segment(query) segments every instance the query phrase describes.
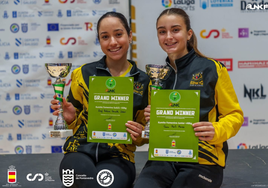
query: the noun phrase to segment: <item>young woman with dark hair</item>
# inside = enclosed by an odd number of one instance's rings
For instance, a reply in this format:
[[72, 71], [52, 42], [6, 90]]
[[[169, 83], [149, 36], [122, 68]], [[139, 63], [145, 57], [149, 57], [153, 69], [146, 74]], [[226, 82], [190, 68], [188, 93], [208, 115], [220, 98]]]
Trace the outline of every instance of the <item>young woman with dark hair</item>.
[[[158, 18], [156, 24], [158, 40], [161, 47], [167, 54], [166, 63], [171, 69], [171, 72], [164, 81], [162, 88], [167, 89], [200, 90], [200, 122], [197, 122], [192, 125], [195, 132], [195, 136], [199, 138], [199, 154], [198, 163], [169, 162], [165, 161], [147, 161], [133, 188], [217, 188], [221, 186], [223, 178], [223, 172], [228, 151], [228, 147], [226, 141], [237, 134], [243, 122], [243, 114], [226, 68], [223, 64], [215, 60], [208, 58], [201, 54], [197, 48], [197, 41], [194, 33], [191, 27], [189, 17], [184, 10], [177, 8], [171, 8], [163, 11]], [[150, 120], [150, 105], [145, 110], [146, 121]]]
[[[134, 152], [137, 145], [142, 145], [141, 132], [145, 124], [144, 113], [144, 109], [148, 104], [148, 90], [149, 78], [144, 72], [137, 68], [135, 62], [127, 59], [127, 52], [132, 39], [132, 33], [129, 27], [126, 19], [121, 13], [113, 12], [108, 12], [101, 17], [97, 24], [97, 32], [101, 48], [105, 55], [103, 58], [95, 62], [85, 64], [73, 71], [71, 76], [72, 82], [67, 102], [63, 97], [63, 115], [68, 125], [69, 129], [73, 129], [73, 136], [68, 137], [63, 147], [65, 154], [60, 165], [60, 177], [62, 178], [63, 170], [74, 169], [74, 183], [72, 187], [87, 188], [91, 188], [104, 187], [97, 183], [97, 179], [96, 175], [102, 170], [106, 170], [101, 177], [104, 183], [111, 183], [107, 180], [113, 180], [109, 188], [126, 188], [130, 187], [135, 179], [136, 173], [134, 162]], [[109, 76], [134, 77], [134, 83], [133, 94], [134, 98], [133, 105], [133, 121], [128, 121], [125, 125], [133, 140], [133, 144], [96, 143], [87, 142], [88, 103], [89, 83], [89, 76]], [[58, 100], [52, 100], [52, 109], [56, 110], [52, 115], [58, 115], [59, 109]], [[83, 175], [84, 179], [80, 176], [77, 180], [75, 175]]]

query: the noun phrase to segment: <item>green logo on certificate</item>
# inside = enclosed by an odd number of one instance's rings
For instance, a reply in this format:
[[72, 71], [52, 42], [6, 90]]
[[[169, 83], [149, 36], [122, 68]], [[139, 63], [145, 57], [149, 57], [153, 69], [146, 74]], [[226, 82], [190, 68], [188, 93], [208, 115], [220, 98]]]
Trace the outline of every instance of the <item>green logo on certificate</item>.
[[114, 78], [110, 78], [109, 79], [108, 78], [106, 82], [106, 86], [108, 89], [112, 89], [116, 86], [116, 82]]
[[179, 102], [181, 98], [180, 94], [176, 91], [172, 92], [171, 92], [169, 96], [169, 100], [173, 103], [175, 103]]

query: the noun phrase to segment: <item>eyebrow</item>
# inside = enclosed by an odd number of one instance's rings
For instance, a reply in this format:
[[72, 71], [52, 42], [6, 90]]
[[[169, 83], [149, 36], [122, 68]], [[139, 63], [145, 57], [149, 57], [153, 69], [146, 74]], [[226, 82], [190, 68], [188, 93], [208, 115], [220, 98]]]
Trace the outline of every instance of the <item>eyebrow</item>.
[[[175, 25], [171, 26], [171, 28], [178, 27], [183, 27], [180, 25]], [[161, 26], [156, 29], [158, 30], [159, 29], [166, 28], [163, 26]]]
[[[122, 29], [117, 29], [112, 32], [123, 31], [123, 29]], [[103, 31], [105, 32], [101, 32], [100, 35], [108, 33], [109, 32]]]

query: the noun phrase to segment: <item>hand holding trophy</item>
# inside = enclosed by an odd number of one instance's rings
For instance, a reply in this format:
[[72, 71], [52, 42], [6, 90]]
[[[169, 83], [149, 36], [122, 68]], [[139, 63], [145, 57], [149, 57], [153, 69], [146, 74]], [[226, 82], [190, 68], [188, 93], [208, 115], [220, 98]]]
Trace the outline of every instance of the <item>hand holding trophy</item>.
[[[163, 65], [147, 64], [145, 67], [147, 75], [150, 77], [152, 84], [151, 86], [150, 84], [150, 90], [158, 90], [162, 89], [162, 83], [161, 85], [162, 80], [166, 77], [167, 74], [170, 70], [169, 66]], [[143, 131], [142, 132], [142, 138], [145, 139], [149, 139], [150, 125], [150, 121], [148, 121]]]
[[56, 95], [56, 99], [60, 101], [59, 104], [60, 104], [59, 113], [54, 125], [54, 129], [53, 131], [49, 131], [50, 135], [50, 137], [62, 138], [63, 137], [72, 136], [73, 134], [73, 130], [68, 128], [63, 116], [62, 103], [65, 84], [66, 83], [60, 79], [66, 77], [69, 73], [71, 69], [72, 65], [71, 63], [46, 63], [45, 66], [49, 75], [54, 78], [56, 78], [56, 81], [52, 84]]

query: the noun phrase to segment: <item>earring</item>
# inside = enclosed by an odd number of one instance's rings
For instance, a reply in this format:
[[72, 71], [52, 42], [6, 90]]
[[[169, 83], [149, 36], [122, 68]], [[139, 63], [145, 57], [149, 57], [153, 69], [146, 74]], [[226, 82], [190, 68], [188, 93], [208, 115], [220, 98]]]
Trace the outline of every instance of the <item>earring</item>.
[[132, 40], [130, 40], [129, 43], [132, 44]]

